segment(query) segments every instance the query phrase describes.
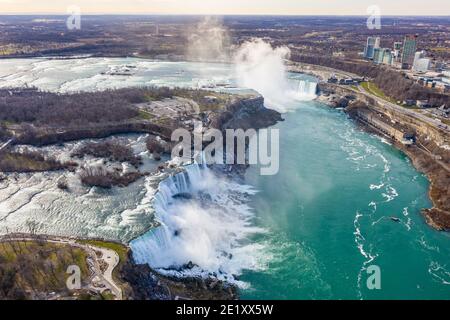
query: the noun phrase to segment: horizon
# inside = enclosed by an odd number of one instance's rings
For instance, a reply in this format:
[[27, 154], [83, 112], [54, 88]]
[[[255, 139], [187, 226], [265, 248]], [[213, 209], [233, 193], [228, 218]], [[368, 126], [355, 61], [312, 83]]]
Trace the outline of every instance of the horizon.
[[313, 1], [307, 0], [300, 1], [296, 0], [263, 0], [256, 3], [251, 0], [216, 0], [207, 2], [200, 0], [131, 0], [126, 3], [116, 0], [102, 0], [98, 1], [78, 0], [62, 0], [57, 2], [46, 0], [33, 1], [29, 0], [0, 0], [0, 15], [66, 15], [69, 7], [74, 6], [81, 8], [82, 14], [91, 15], [215, 15], [222, 16], [237, 15], [260, 16], [366, 16], [368, 8], [374, 5], [378, 6], [383, 16], [450, 16], [450, 1], [444, 0], [431, 0], [425, 3], [420, 0], [413, 0], [407, 1], [403, 0], [392, 2], [388, 0], [377, 0], [375, 4], [372, 0], [344, 0], [340, 1], [318, 0]]
[[[367, 18], [367, 15], [359, 14], [237, 14], [239, 13], [233, 14], [194, 14], [196, 13], [189, 14], [173, 13], [175, 14], [167, 13], [96, 13], [82, 13], [83, 15], [88, 16], [194, 16], [203, 17], [207, 16], [228, 17], [238, 16], [259, 17], [352, 17]], [[0, 16], [58, 16], [65, 17], [69, 15], [69, 13], [6, 13], [0, 13]], [[424, 15], [416, 14], [405, 15], [395, 14], [386, 14], [382, 16], [385, 17], [446, 17], [450, 18], [450, 14], [446, 15], [434, 14], [422, 14]]]

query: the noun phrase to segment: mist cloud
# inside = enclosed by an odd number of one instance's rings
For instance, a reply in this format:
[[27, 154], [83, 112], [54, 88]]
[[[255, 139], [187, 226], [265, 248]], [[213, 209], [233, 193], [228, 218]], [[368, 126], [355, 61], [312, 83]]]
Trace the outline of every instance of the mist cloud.
[[205, 17], [202, 21], [188, 31], [187, 40], [188, 38], [188, 44], [186, 56], [189, 60], [204, 61], [225, 61], [229, 60], [230, 52], [230, 37], [227, 29], [224, 27], [219, 18], [215, 17]]

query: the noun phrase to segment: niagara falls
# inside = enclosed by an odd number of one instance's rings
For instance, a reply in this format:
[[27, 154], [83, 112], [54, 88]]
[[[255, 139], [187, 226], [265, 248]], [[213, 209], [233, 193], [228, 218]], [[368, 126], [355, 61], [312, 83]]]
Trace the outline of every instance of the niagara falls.
[[[315, 99], [318, 80], [312, 76], [287, 71], [284, 64], [285, 52], [273, 50], [259, 43], [250, 45], [264, 46], [259, 56], [243, 58], [239, 65], [226, 63], [150, 61], [136, 58], [89, 58], [65, 60], [38, 58], [0, 61], [0, 88], [28, 85], [59, 93], [90, 91], [149, 85], [194, 88], [207, 86], [217, 92], [238, 93], [261, 92], [268, 106], [282, 112], [284, 121], [274, 125], [280, 132], [280, 172], [274, 176], [260, 176], [258, 165], [252, 165], [240, 176], [229, 175], [225, 170], [197, 163], [186, 164], [170, 176], [149, 175], [135, 185], [109, 191], [97, 189], [84, 190], [80, 185], [74, 194], [63, 193], [52, 186], [58, 177], [55, 173], [17, 175], [20, 191], [11, 184], [2, 183], [0, 205], [2, 210], [0, 232], [24, 232], [28, 221], [38, 221], [45, 214], [48, 222], [37, 224], [37, 232], [66, 236], [77, 235], [123, 241], [129, 243], [135, 263], [146, 264], [165, 275], [180, 277], [198, 276], [203, 277], [213, 276], [237, 285], [243, 298], [267, 299], [271, 297], [324, 299], [331, 298], [393, 298], [400, 295], [413, 299], [425, 295], [430, 298], [446, 297], [448, 290], [448, 235], [434, 232], [427, 227], [418, 211], [431, 205], [426, 191], [429, 183], [425, 177], [414, 169], [406, 156], [381, 139], [359, 129], [341, 110], [331, 109]], [[363, 283], [367, 267], [375, 262], [389, 270], [390, 282], [381, 293], [368, 290]], [[121, 137], [138, 154], [147, 158], [142, 134], [128, 134]], [[57, 151], [64, 159], [76, 146], [68, 142], [63, 145], [43, 147], [50, 151]], [[134, 66], [132, 74], [124, 76], [111, 75], [107, 70], [124, 68], [128, 65]], [[145, 159], [146, 168], [156, 167], [156, 162]], [[69, 184], [75, 179], [74, 173], [68, 173]], [[394, 224], [389, 218], [394, 215], [400, 220]], [[415, 277], [405, 278], [405, 269]], [[259, 58], [265, 57], [260, 64], [252, 60]], [[69, 70], [64, 77], [55, 76]], [[64, 196], [64, 202], [55, 199]]]

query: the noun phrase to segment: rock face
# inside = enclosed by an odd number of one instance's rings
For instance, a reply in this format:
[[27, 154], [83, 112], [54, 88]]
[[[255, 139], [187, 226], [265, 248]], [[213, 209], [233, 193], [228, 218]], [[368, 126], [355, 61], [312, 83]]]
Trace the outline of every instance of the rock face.
[[248, 98], [241, 98], [225, 107], [222, 111], [211, 113], [208, 117], [211, 127], [222, 130], [225, 129], [236, 129], [240, 128], [246, 130], [250, 128], [259, 129], [271, 126], [283, 120], [280, 113], [274, 110], [269, 109], [264, 106], [264, 98], [259, 95]]
[[[159, 136], [163, 141], [170, 142], [172, 132], [179, 127], [185, 126], [176, 119], [171, 119], [174, 120], [164, 124], [145, 120], [130, 120], [119, 123], [108, 123], [91, 126], [71, 128], [32, 128], [27, 131], [19, 127], [15, 129], [17, 144], [26, 144], [40, 146], [90, 138], [104, 138], [115, 134], [132, 133], [147, 133], [154, 137]], [[246, 130], [250, 128], [257, 129], [268, 127], [273, 125], [282, 120], [281, 114], [274, 110], [269, 109], [264, 106], [264, 98], [259, 95], [250, 95], [248, 96], [237, 96], [232, 98], [230, 103], [219, 107], [219, 108], [202, 113], [207, 127], [219, 129], [236, 129], [240, 128]], [[171, 149], [170, 143], [164, 147], [164, 152], [168, 152], [167, 148]], [[193, 119], [197, 115], [192, 115]], [[188, 129], [193, 129], [188, 126]]]
[[[129, 284], [130, 288], [128, 295], [130, 299], [143, 300], [149, 299], [154, 300], [192, 299], [197, 300], [233, 300], [239, 298], [237, 287], [229, 283], [221, 281], [214, 277], [207, 278], [189, 277], [180, 278], [164, 276], [153, 270], [147, 265], [138, 265], [134, 263], [131, 254], [128, 263], [121, 269], [121, 276], [123, 280]], [[281, 114], [276, 111], [268, 109], [264, 106], [264, 97], [258, 96], [243, 97], [241, 96], [234, 98], [232, 102], [217, 110], [204, 112], [203, 121], [207, 127], [221, 130], [230, 129], [241, 129], [246, 130], [251, 128], [256, 129], [264, 128], [273, 125], [282, 120]], [[153, 137], [149, 137], [150, 149], [156, 148], [160, 148], [162, 152], [168, 152], [160, 146], [161, 141], [156, 141]], [[188, 194], [179, 194], [178, 197], [188, 199], [192, 196]], [[193, 267], [189, 263], [186, 268]]]
[[88, 126], [84, 128], [66, 128], [62, 129], [48, 128], [35, 128], [31, 135], [26, 132], [22, 132], [21, 128], [16, 129], [17, 136], [16, 141], [17, 144], [24, 144], [40, 146], [60, 143], [77, 140], [104, 138], [115, 134], [136, 133], [150, 133], [170, 139], [171, 131], [172, 131], [170, 127], [152, 123], [148, 121], [138, 120], [134, 121], [126, 121], [122, 123], [113, 123], [101, 124], [94, 126]]
[[129, 286], [126, 296], [132, 300], [173, 300], [177, 299], [188, 300], [233, 300], [238, 299], [237, 287], [214, 278], [205, 279], [194, 277], [180, 278], [164, 276], [151, 269], [148, 265], [135, 265], [131, 253], [125, 266], [121, 269], [120, 276]]

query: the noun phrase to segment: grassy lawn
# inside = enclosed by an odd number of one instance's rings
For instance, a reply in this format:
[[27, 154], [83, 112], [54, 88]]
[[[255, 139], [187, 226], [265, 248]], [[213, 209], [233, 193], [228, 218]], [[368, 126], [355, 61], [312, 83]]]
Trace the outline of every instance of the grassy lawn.
[[113, 271], [113, 279], [117, 282], [119, 286], [123, 287], [123, 281], [120, 276], [120, 270], [125, 263], [127, 262], [128, 258], [128, 251], [129, 249], [125, 246], [121, 244], [112, 242], [97, 240], [78, 240], [77, 242], [103, 248], [110, 249], [116, 252], [119, 256], [120, 261], [117, 267]]
[[394, 99], [385, 95], [383, 91], [379, 88], [372, 82], [362, 82], [361, 85], [366, 91], [382, 99], [405, 108], [412, 109], [419, 109], [418, 107], [414, 106], [407, 106], [403, 104], [400, 104]]
[[34, 171], [45, 171], [49, 169], [48, 164], [44, 161], [35, 160], [28, 157], [17, 153], [11, 154], [12, 153], [7, 153], [3, 155], [3, 159], [1, 161], [3, 165], [15, 167], [17, 171], [25, 170]]
[[1, 122], [0, 120], [0, 125], [4, 125], [6, 126], [18, 124], [12, 121], [4, 120], [2, 120]]
[[87, 263], [87, 253], [82, 249], [73, 247], [69, 245], [45, 242], [29, 241], [9, 241], [0, 243], [0, 297], [4, 296], [10, 298], [18, 298], [18, 292], [25, 292], [29, 291], [42, 292], [67, 292], [66, 281], [69, 275], [65, 272], [70, 265], [77, 265], [81, 269], [82, 282], [86, 281], [89, 274]]
[[398, 103], [391, 98], [386, 96], [382, 90], [377, 87], [374, 83], [370, 82], [362, 82], [361, 85], [365, 90], [374, 95], [380, 98], [395, 104]]
[[140, 109], [139, 112], [138, 119], [141, 120], [152, 120], [154, 117], [155, 116], [150, 113], [146, 111]]

